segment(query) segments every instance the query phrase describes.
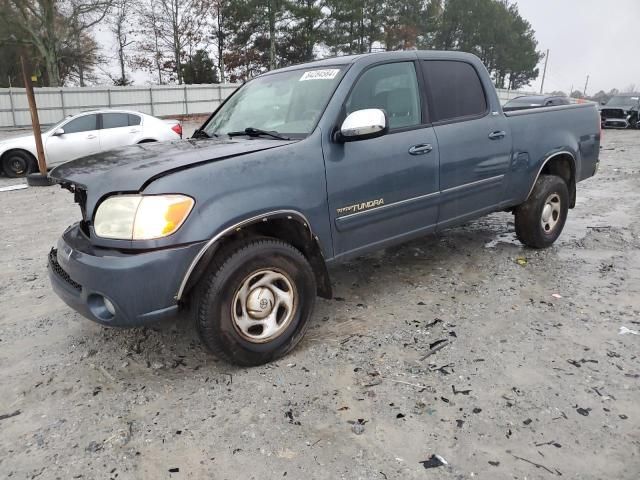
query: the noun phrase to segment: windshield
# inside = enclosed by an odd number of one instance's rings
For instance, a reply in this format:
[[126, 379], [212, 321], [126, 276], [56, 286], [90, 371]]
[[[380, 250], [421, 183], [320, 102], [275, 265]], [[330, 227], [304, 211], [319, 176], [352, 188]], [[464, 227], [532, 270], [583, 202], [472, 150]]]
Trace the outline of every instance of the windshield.
[[610, 99], [606, 106], [615, 107], [629, 107], [638, 105], [640, 98], [639, 96], [617, 96]]
[[45, 129], [43, 129], [45, 133], [47, 132], [51, 132], [59, 128], [61, 124], [62, 124], [67, 121], [72, 117], [70, 115], [52, 125]]
[[248, 127], [273, 132], [287, 137], [302, 138], [310, 134], [318, 121], [328, 101], [340, 79], [342, 71], [341, 66], [321, 69], [304, 69], [272, 74], [259, 77], [245, 84], [221, 107], [203, 128], [204, 132], [211, 136], [243, 131]]

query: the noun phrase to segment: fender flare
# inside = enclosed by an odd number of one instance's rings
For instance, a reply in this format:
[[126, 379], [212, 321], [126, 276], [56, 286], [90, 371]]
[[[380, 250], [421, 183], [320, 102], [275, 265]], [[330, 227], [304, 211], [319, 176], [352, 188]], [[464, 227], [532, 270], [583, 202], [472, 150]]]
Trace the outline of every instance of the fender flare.
[[542, 172], [544, 168], [552, 159], [561, 155], [567, 155], [571, 157], [574, 178], [574, 182], [577, 168], [575, 155], [571, 152], [567, 150], [562, 150], [551, 155], [546, 158], [542, 163], [533, 181], [526, 197], [524, 201], [528, 200], [532, 193], [536, 183]]
[[[219, 242], [225, 237], [246, 227], [261, 222], [268, 222], [270, 219], [281, 218], [300, 222], [309, 232], [310, 240], [317, 244], [320, 253], [322, 252], [319, 247], [318, 240], [311, 229], [311, 225], [307, 218], [300, 212], [293, 210], [275, 210], [245, 219], [225, 228], [215, 235], [205, 244], [194, 258], [190, 264], [184, 275], [179, 288], [175, 297], [176, 301], [180, 301], [183, 297], [190, 279], [196, 270], [201, 260], [209, 253], [213, 254], [217, 250]], [[325, 273], [328, 279], [328, 273], [324, 265]]]

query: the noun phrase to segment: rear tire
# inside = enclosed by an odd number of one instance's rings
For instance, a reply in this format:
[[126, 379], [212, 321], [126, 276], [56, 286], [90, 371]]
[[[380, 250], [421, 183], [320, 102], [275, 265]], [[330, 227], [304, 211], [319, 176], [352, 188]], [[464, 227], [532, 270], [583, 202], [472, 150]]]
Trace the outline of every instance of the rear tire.
[[36, 169], [36, 162], [32, 155], [26, 151], [16, 150], [6, 152], [2, 159], [2, 169], [7, 177], [14, 178], [25, 177]]
[[214, 260], [200, 282], [194, 296], [197, 326], [200, 337], [206, 347], [218, 357], [228, 362], [244, 366], [262, 365], [285, 355], [297, 345], [306, 332], [315, 302], [316, 290], [315, 276], [309, 263], [299, 251], [287, 243], [271, 238], [251, 239], [227, 250]]
[[541, 175], [538, 179], [531, 194], [527, 200], [515, 209], [515, 228], [517, 238], [526, 246], [538, 249], [546, 248], [552, 245], [560, 235], [564, 227], [568, 215], [569, 197], [567, 185], [563, 179], [554, 175]]

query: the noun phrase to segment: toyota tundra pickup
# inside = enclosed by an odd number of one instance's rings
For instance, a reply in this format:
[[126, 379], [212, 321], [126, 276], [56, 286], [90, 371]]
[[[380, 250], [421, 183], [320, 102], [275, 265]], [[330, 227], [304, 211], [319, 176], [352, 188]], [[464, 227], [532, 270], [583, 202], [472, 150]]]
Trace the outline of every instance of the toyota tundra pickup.
[[226, 99], [189, 140], [131, 146], [71, 161], [54, 169], [49, 175], [74, 195], [83, 219], [67, 228], [49, 254], [48, 269], [53, 288], [67, 304], [91, 320], [107, 326], [136, 327], [193, 313], [202, 342], [215, 354], [238, 365], [258, 365], [285, 355], [301, 340], [309, 324], [316, 296], [331, 298], [332, 290], [327, 265], [451, 227], [499, 210], [515, 214], [515, 233], [522, 243], [533, 248], [548, 248], [560, 235], [576, 198], [576, 184], [596, 174], [599, 159], [600, 119], [595, 104], [562, 105], [504, 113], [487, 70], [476, 56], [457, 52], [413, 51], [339, 57], [272, 71], [251, 80]]

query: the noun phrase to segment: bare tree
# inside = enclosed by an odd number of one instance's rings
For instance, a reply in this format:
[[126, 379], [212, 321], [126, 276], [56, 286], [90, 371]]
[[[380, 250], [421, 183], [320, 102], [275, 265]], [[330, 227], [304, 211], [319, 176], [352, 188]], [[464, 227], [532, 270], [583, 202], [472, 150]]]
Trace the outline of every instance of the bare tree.
[[[203, 0], [148, 0], [140, 9], [139, 13], [142, 30], [141, 35], [143, 39], [140, 45], [143, 55], [139, 55], [136, 60], [138, 64], [149, 69], [153, 66], [157, 71], [160, 83], [163, 72], [169, 71], [173, 74], [178, 83], [183, 83], [183, 61], [185, 57], [192, 55], [197, 48], [202, 45], [207, 18], [204, 10], [205, 6]], [[151, 53], [152, 59], [147, 58]]]
[[116, 54], [119, 68], [119, 77], [112, 79], [116, 85], [124, 86], [132, 83], [126, 74], [126, 66], [129, 57], [127, 52], [128, 48], [134, 43], [133, 34], [133, 29], [130, 22], [135, 6], [135, 2], [128, 0], [115, 0], [108, 20], [109, 28], [115, 39]]
[[[60, 86], [63, 80], [60, 69], [60, 63], [65, 60], [62, 52], [65, 46], [71, 46], [75, 53], [81, 52], [86, 43], [86, 37], [93, 26], [103, 20], [109, 9], [113, 0], [6, 0], [15, 11], [19, 22], [19, 26], [25, 35], [26, 41], [37, 49], [43, 60], [47, 76], [47, 82], [49, 86]], [[84, 65], [79, 63], [79, 75], [80, 83], [84, 84]]]

